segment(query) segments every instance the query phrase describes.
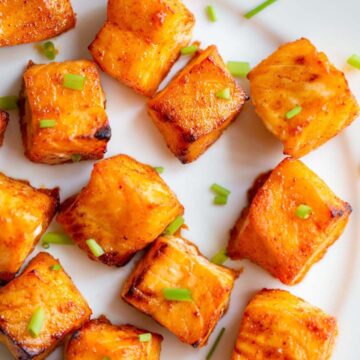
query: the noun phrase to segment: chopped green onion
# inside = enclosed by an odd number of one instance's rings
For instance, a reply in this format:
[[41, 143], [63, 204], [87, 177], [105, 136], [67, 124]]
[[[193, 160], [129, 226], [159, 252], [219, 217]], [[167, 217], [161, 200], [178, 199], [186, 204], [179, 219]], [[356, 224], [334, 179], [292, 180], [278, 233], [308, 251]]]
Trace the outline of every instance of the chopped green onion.
[[64, 76], [63, 83], [63, 87], [74, 90], [83, 90], [85, 79], [85, 77], [81, 75], [73, 74], [65, 74]]
[[228, 258], [227, 253], [225, 249], [222, 249], [216, 253], [211, 259], [211, 262], [217, 265], [223, 265], [224, 263]]
[[79, 154], [72, 154], [71, 156], [71, 160], [74, 162], [79, 162], [82, 158], [83, 157]]
[[0, 109], [5, 110], [10, 110], [17, 109], [18, 107], [18, 97], [16, 96], [3, 96], [5, 97], [0, 97]]
[[90, 250], [95, 257], [99, 257], [106, 253], [105, 252], [102, 248], [96, 241], [97, 240], [92, 239], [88, 239], [87, 241], [86, 239], [86, 244], [87, 244]]
[[227, 203], [228, 197], [231, 192], [231, 191], [225, 188], [218, 184], [214, 183], [211, 187], [211, 189], [216, 195], [213, 201], [214, 204], [217, 205], [226, 205]]
[[215, 8], [212, 6], [210, 5], [206, 7], [206, 11], [209, 19], [211, 22], [216, 22], [217, 20], [216, 11], [215, 13]]
[[56, 120], [50, 119], [43, 119], [45, 120], [40, 120], [39, 127], [42, 128], [52, 128], [56, 126]]
[[105, 356], [105, 358], [104, 356], [102, 360], [111, 360], [109, 356]]
[[190, 290], [186, 288], [165, 288], [164, 287], [163, 292], [164, 297], [168, 300], [175, 301], [192, 301], [192, 294]]
[[42, 239], [42, 246], [45, 248], [49, 248], [49, 244], [67, 245], [71, 245], [74, 243], [73, 242], [67, 235], [59, 233], [53, 232], [49, 232], [45, 234]]
[[215, 196], [213, 203], [216, 205], [225, 205], [227, 204], [228, 196], [220, 195], [216, 195], [218, 196]]
[[251, 68], [249, 62], [232, 61], [228, 61], [227, 63], [227, 67], [231, 74], [236, 77], [246, 77], [249, 72], [250, 72]]
[[152, 334], [150, 333], [142, 333], [144, 334], [139, 334], [139, 341], [142, 342], [150, 342], [152, 339]]
[[171, 235], [175, 234], [176, 231], [182, 226], [184, 222], [184, 218], [181, 216], [177, 216], [173, 222], [169, 224], [165, 231], [165, 235]]
[[231, 93], [230, 88], [225, 88], [221, 90], [216, 93], [216, 97], [221, 98], [219, 99], [230, 100], [231, 98]]
[[291, 119], [296, 116], [302, 111], [302, 107], [298, 105], [296, 105], [293, 109], [289, 110], [285, 115], [286, 119]]
[[312, 208], [310, 206], [303, 204], [302, 204], [298, 206], [295, 212], [295, 215], [299, 218], [304, 219], [308, 219], [310, 216], [312, 212]]
[[347, 63], [354, 67], [358, 69], [360, 69], [360, 56], [356, 54], [354, 54], [348, 58]]
[[225, 328], [222, 328], [219, 334], [215, 340], [215, 341], [206, 357], [206, 360], [210, 360], [216, 349], [225, 331]]
[[189, 46], [183, 47], [181, 50], [181, 54], [184, 55], [191, 55], [197, 52], [198, 48], [196, 45], [191, 45]]
[[215, 193], [218, 195], [228, 196], [231, 192], [231, 191], [216, 183], [214, 183], [211, 187], [210, 189]]
[[251, 18], [263, 10], [267, 7], [277, 1], [275, 0], [266, 0], [258, 6], [253, 9], [245, 14], [244, 16], [246, 19], [250, 19]]
[[57, 54], [58, 54], [58, 50], [55, 47], [54, 43], [50, 41], [48, 41], [43, 44], [43, 52], [46, 57], [50, 60], [54, 60]]
[[51, 266], [50, 269], [54, 271], [59, 271], [61, 269], [61, 265], [59, 264], [55, 264]]
[[34, 338], [38, 337], [43, 327], [43, 326], [45, 319], [45, 312], [43, 308], [42, 307], [38, 307], [33, 314], [30, 321], [28, 325], [28, 330], [32, 336]]
[[154, 167], [154, 169], [157, 173], [162, 174], [164, 171], [164, 167], [158, 166], [160, 167]]

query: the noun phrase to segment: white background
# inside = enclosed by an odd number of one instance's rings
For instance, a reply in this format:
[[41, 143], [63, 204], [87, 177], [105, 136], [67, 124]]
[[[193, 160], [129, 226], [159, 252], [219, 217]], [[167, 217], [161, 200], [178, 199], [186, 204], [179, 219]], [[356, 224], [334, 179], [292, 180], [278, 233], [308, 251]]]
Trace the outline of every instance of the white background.
[[[359, 178], [358, 167], [360, 156], [360, 120], [340, 135], [304, 158], [304, 162], [320, 175], [337, 194], [351, 203], [354, 209], [349, 225], [340, 240], [331, 247], [324, 259], [314, 266], [300, 285], [288, 288], [259, 268], [246, 261], [226, 263], [235, 267], [244, 266], [245, 270], [238, 280], [232, 295], [230, 309], [217, 326], [207, 348], [197, 350], [180, 343], [171, 333], [120, 300], [119, 294], [122, 283], [131, 270], [133, 262], [121, 269], [109, 268], [91, 261], [75, 246], [53, 246], [49, 251], [60, 259], [64, 267], [89, 302], [95, 316], [105, 313], [115, 324], [128, 323], [164, 334], [162, 360], [203, 359], [222, 326], [227, 329], [213, 359], [229, 359], [235, 341], [243, 309], [250, 297], [261, 288], [285, 288], [334, 315], [339, 319], [340, 333], [333, 358], [339, 360], [358, 360], [360, 356], [360, 279], [359, 247], [356, 240], [359, 235], [357, 182]], [[225, 133], [219, 141], [194, 163], [184, 166], [168, 151], [162, 138], [147, 116], [145, 99], [102, 73], [102, 80], [107, 98], [107, 109], [113, 132], [107, 156], [125, 152], [143, 162], [166, 167], [163, 176], [185, 207], [185, 219], [191, 231], [183, 233], [198, 245], [205, 256], [211, 256], [226, 245], [229, 231], [245, 203], [245, 192], [257, 174], [273, 167], [282, 159], [281, 146], [256, 116], [250, 103], [246, 105], [238, 119]], [[209, 1], [193, 0], [186, 3], [197, 19], [194, 37], [204, 45], [216, 44], [225, 60], [249, 61], [253, 67], [282, 43], [306, 36], [341, 69], [346, 72], [352, 89], [360, 100], [360, 72], [346, 65], [346, 59], [353, 53], [360, 53], [359, 37], [360, 33], [360, 2], [355, 0], [280, 0], [251, 20], [245, 20], [241, 15], [259, 2], [254, 0], [234, 0], [212, 1], [218, 15], [218, 23], [209, 23], [203, 10]], [[53, 166], [31, 164], [24, 156], [19, 131], [17, 112], [12, 111], [4, 148], [0, 148], [0, 170], [11, 176], [30, 180], [33, 185], [60, 186], [62, 199], [76, 192], [87, 182], [92, 166], [91, 162]], [[77, 28], [53, 40], [60, 50], [59, 61], [71, 59], [90, 58], [87, 48], [105, 19], [106, 1], [72, 0], [78, 19]], [[19, 93], [21, 75], [29, 59], [39, 62], [46, 62], [32, 44], [0, 49], [0, 96]], [[233, 190], [226, 207], [214, 207], [209, 187], [215, 181]], [[0, 346], [0, 360], [11, 359], [7, 351]], [[59, 351], [52, 355], [50, 359], [62, 359]], [[185, 62], [183, 58], [173, 69], [172, 74]], [[248, 89], [248, 81], [242, 80], [241, 85]]]

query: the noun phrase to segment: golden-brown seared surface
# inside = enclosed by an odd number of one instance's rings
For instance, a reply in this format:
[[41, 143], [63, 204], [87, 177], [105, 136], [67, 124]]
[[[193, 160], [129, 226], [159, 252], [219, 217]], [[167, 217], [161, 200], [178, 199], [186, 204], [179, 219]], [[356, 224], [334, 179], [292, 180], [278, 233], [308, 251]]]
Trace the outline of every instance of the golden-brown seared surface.
[[191, 31], [194, 25], [195, 19], [193, 16], [180, 0], [149, 0], [145, 2], [142, 0], [109, 0], [107, 12], [108, 14], [108, 21], [113, 23], [123, 29], [131, 31], [152, 42], [161, 43], [165, 43], [175, 37], [178, 41], [187, 39], [191, 36]]
[[91, 54], [102, 70], [136, 91], [147, 96], [153, 95], [161, 82], [167, 74], [180, 54], [180, 49], [189, 43], [195, 21], [194, 17], [180, 0], [110, 0], [108, 4], [108, 18], [104, 25], [89, 48]]
[[[23, 76], [23, 88], [20, 98], [21, 127], [26, 156], [32, 161], [51, 164], [56, 164], [71, 161], [72, 155], [80, 155], [82, 160], [91, 159], [101, 159], [106, 151], [106, 147], [111, 135], [111, 131], [105, 110], [105, 97], [102, 89], [98, 72], [94, 63], [87, 60], [78, 60], [59, 63], [55, 62], [43, 65], [34, 65], [30, 63]], [[85, 80], [83, 90], [68, 89], [63, 86], [64, 74], [72, 74], [84, 76]], [[40, 128], [40, 122], [47, 119], [56, 120], [56, 126], [51, 128]]]
[[46, 230], [58, 208], [59, 202], [59, 189], [48, 190], [46, 189], [36, 189], [32, 187], [26, 182], [12, 179], [0, 173], [0, 255], [0, 282], [6, 282], [12, 279], [18, 271], [29, 254], [33, 249], [42, 235]]
[[[263, 61], [249, 73], [252, 100], [256, 111], [270, 131], [284, 143], [284, 153], [296, 157], [301, 157], [324, 143], [333, 137], [354, 120], [359, 112], [359, 107], [354, 97], [351, 93], [343, 73], [335, 68], [329, 61], [325, 54], [317, 51], [315, 47], [305, 38], [284, 45]], [[292, 109], [299, 104], [302, 108], [301, 113], [291, 119], [286, 119], [285, 114]]]
[[330, 358], [337, 333], [337, 326], [335, 318], [326, 314], [321, 310], [286, 291], [280, 290], [268, 290], [264, 289], [255, 296], [246, 307], [241, 323], [239, 333], [231, 360], [326, 360]]
[[[237, 273], [229, 269], [211, 263], [201, 255], [195, 245], [179, 237], [159, 237], [140, 261], [133, 272], [127, 280], [122, 290], [122, 298], [139, 310], [149, 315], [172, 332], [182, 341], [196, 347], [203, 347], [211, 333], [228, 306], [229, 298]], [[163, 288], [186, 288], [192, 292], [192, 302], [171, 301], [166, 299], [163, 294]]]
[[141, 342], [138, 335], [148, 333], [150, 331], [142, 330], [130, 325], [124, 325], [118, 326], [112, 325], [103, 315], [99, 318], [88, 322], [79, 330], [74, 333], [67, 343], [65, 351], [65, 360], [100, 360], [108, 357], [115, 360], [159, 360], [162, 340], [162, 336], [151, 332], [151, 340], [147, 342]]
[[2, 146], [4, 138], [5, 131], [9, 120], [9, 116], [7, 112], [0, 110], [0, 147]]
[[[31, 359], [38, 360], [45, 359], [48, 355], [66, 336], [78, 328], [89, 319], [91, 312], [89, 307], [66, 273], [61, 269], [56, 271], [50, 268], [59, 262], [47, 253], [39, 253], [29, 264], [21, 275], [0, 289], [0, 341], [6, 344], [16, 360]], [[32, 337], [28, 330], [28, 324], [33, 314], [39, 306], [45, 310], [45, 318], [42, 329], [38, 337]]]
[[54, 0], [50, 1], [46, 0], [2, 0], [0, 3], [0, 12], [1, 16], [0, 27], [0, 47], [41, 41], [58, 35], [74, 27], [76, 22], [76, 18], [69, 0]]
[[[235, 118], [240, 111], [246, 97], [245, 93], [237, 84], [227, 69], [215, 46], [211, 46], [201, 52], [183, 69], [177, 75], [166, 88], [148, 102], [148, 111], [153, 121], [164, 137], [170, 150], [184, 163], [192, 162], [201, 155], [211, 144], [217, 140], [224, 130]], [[216, 97], [216, 93], [228, 87], [231, 93], [231, 99], [227, 100]]]
[[[261, 266], [284, 283], [292, 285], [300, 281], [313, 264], [322, 258], [328, 248], [342, 233], [348, 221], [351, 210], [350, 205], [337, 197], [322, 180], [299, 160], [287, 158], [277, 166], [266, 180], [266, 174], [258, 185], [259, 189], [248, 208], [244, 209], [232, 232], [228, 248], [228, 254], [233, 259], [247, 258]], [[299, 218], [295, 213], [298, 206], [303, 204], [310, 206], [312, 210], [311, 215], [306, 219]]]
[[[57, 219], [64, 229], [75, 241], [81, 248], [87, 252], [90, 258], [100, 261], [108, 265], [114, 265], [121, 266], [128, 262], [134, 254], [156, 239], [175, 218], [183, 213], [183, 208], [173, 193], [153, 168], [138, 162], [130, 157], [123, 155], [118, 155], [99, 162], [95, 164], [89, 183], [76, 197], [70, 199], [64, 203]], [[101, 257], [95, 258], [86, 244], [87, 239], [95, 239], [105, 252]]]

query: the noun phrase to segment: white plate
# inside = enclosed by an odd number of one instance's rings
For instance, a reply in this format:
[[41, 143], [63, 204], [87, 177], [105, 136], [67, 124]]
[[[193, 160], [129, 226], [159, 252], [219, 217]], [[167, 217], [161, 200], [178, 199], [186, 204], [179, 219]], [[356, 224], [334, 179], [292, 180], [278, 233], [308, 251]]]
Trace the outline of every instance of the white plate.
[[[333, 358], [339, 360], [358, 360], [360, 356], [359, 331], [360, 268], [357, 239], [359, 231], [356, 219], [358, 210], [356, 152], [360, 154], [359, 121], [348, 130], [309, 155], [304, 160], [337, 194], [351, 203], [354, 209], [350, 222], [343, 236], [330, 249], [324, 259], [314, 266], [300, 285], [287, 288], [260, 268], [245, 261], [227, 263], [232, 266], [244, 266], [245, 270], [236, 283], [229, 310], [219, 323], [209, 341], [209, 346], [199, 351], [181, 343], [173, 335], [146, 316], [124, 303], [119, 296], [121, 285], [133, 267], [133, 262], [120, 269], [112, 268], [91, 261], [77, 247], [53, 246], [48, 250], [60, 260], [90, 304], [96, 317], [104, 312], [115, 324], [128, 323], [164, 334], [162, 360], [203, 359], [222, 326], [227, 329], [213, 359], [223, 360], [229, 358], [236, 338], [243, 309], [250, 297], [260, 288], [285, 288], [336, 316], [339, 320], [340, 332]], [[229, 231], [245, 203], [245, 192], [257, 174], [274, 166], [282, 159], [281, 146], [256, 117], [251, 104], [247, 104], [239, 118], [213, 146], [198, 161], [184, 166], [168, 151], [162, 138], [146, 114], [146, 99], [102, 73], [102, 81], [107, 97], [107, 109], [113, 132], [107, 156], [125, 152], [143, 162], [166, 167], [163, 176], [185, 207], [185, 217], [190, 229], [186, 236], [198, 245], [206, 256], [210, 256], [226, 245]], [[197, 22], [194, 37], [205, 45], [216, 43], [225, 60], [243, 60], [255, 65], [284, 42], [305, 36], [312, 40], [337, 66], [345, 71], [355, 93], [360, 98], [360, 72], [345, 65], [347, 57], [355, 52], [360, 53], [359, 43], [360, 23], [354, 14], [360, 14], [360, 2], [356, 0], [325, 0], [279, 1], [248, 22], [241, 15], [253, 6], [259, 1], [213, 0], [219, 19], [217, 23], [209, 23], [203, 11], [208, 2], [203, 0], [184, 1], [196, 16]], [[86, 183], [92, 167], [91, 162], [54, 166], [36, 165], [24, 158], [16, 112], [11, 112], [11, 119], [4, 146], [0, 151], [0, 170], [13, 177], [30, 180], [33, 185], [60, 186], [62, 199], [76, 192]], [[105, 0], [97, 1], [72, 0], [78, 16], [77, 28], [54, 40], [60, 50], [59, 60], [90, 58], [87, 48], [105, 19]], [[0, 49], [0, 96], [19, 92], [21, 73], [29, 59], [39, 62], [44, 61], [32, 44]], [[215, 181], [233, 190], [228, 205], [223, 208], [211, 205], [212, 197], [208, 187]], [[11, 359], [7, 351], [0, 347], [0, 360]], [[57, 350], [49, 359], [62, 359], [61, 350]], [[181, 59], [171, 74], [185, 62]], [[248, 90], [247, 80], [240, 83]], [[58, 229], [54, 223], [51, 229]], [[348, 141], [352, 137], [353, 145]], [[36, 251], [43, 250], [38, 246]]]

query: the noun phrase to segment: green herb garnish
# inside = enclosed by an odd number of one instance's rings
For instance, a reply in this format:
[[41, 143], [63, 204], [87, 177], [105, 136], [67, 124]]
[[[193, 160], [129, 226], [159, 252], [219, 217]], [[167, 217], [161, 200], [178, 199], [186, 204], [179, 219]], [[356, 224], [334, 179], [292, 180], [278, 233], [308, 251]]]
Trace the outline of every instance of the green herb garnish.
[[154, 167], [154, 169], [157, 173], [162, 174], [164, 171], [164, 167], [158, 166], [159, 167]]
[[84, 85], [85, 81], [86, 78], [84, 76], [75, 74], [65, 74], [63, 80], [63, 87], [64, 87], [68, 89], [76, 90], [80, 91], [83, 90]]
[[44, 55], [50, 60], [54, 60], [57, 54], [58, 54], [58, 50], [55, 47], [54, 43], [50, 41], [46, 41], [42, 46], [42, 50]]
[[206, 357], [206, 360], [210, 360], [216, 349], [225, 331], [225, 328], [222, 328], [220, 332], [215, 341]]
[[166, 234], [164, 235], [171, 235], [175, 234], [178, 229], [184, 224], [184, 220], [183, 216], [177, 216], [173, 222], [169, 224], [164, 233]]
[[220, 185], [216, 183], [214, 183], [211, 187], [210, 189], [216, 194], [219, 195], [228, 196], [231, 192], [231, 191]]
[[305, 204], [302, 204], [298, 206], [295, 212], [295, 214], [298, 218], [303, 219], [308, 219], [312, 213], [312, 208], [309, 206]]
[[142, 342], [150, 342], [152, 338], [152, 334], [150, 333], [142, 333], [144, 334], [139, 334], [139, 341]]
[[71, 157], [72, 162], [77, 162], [81, 161], [82, 157], [80, 154], [72, 154]]
[[184, 55], [191, 55], [197, 52], [198, 51], [198, 47], [195, 45], [192, 45], [184, 47], [181, 49], [181, 54]]
[[215, 13], [215, 8], [211, 5], [210, 5], [206, 7], [206, 11], [209, 19], [211, 22], [216, 22], [217, 20], [216, 11]]
[[277, 1], [275, 0], [268, 0], [266, 1], [265, 1], [258, 6], [253, 9], [245, 14], [244, 16], [246, 19], [250, 19], [251, 18], [269, 6], [275, 2]]
[[354, 67], [358, 69], [360, 69], [360, 56], [356, 54], [354, 54], [348, 58], [347, 63]]
[[2, 96], [4, 97], [0, 97], [0, 109], [5, 110], [10, 110], [17, 109], [18, 107], [18, 97], [16, 96]]
[[172, 301], [188, 301], [186, 302], [192, 301], [192, 294], [190, 290], [186, 288], [164, 288], [163, 290], [163, 294], [166, 299]]
[[51, 266], [50, 269], [54, 271], [59, 271], [61, 269], [61, 265], [59, 264], [55, 264]]
[[225, 249], [221, 249], [211, 258], [211, 262], [217, 265], [223, 265], [224, 263], [228, 258], [227, 253]]
[[42, 307], [38, 307], [33, 314], [30, 321], [28, 325], [28, 330], [31, 335], [35, 338], [38, 337], [43, 327], [43, 326], [45, 319], [45, 312], [43, 308]]
[[221, 99], [227, 100], [231, 100], [231, 93], [230, 88], [225, 88], [221, 90], [216, 93], [216, 97], [217, 97]]
[[235, 77], [241, 77], [245, 78], [250, 71], [251, 69], [250, 65], [248, 62], [232, 61], [228, 61], [227, 63], [227, 67], [231, 74]]
[[56, 120], [50, 119], [42, 119], [44, 120], [40, 120], [39, 125], [39, 127], [43, 129], [44, 128], [52, 128], [56, 126]]
[[296, 105], [293, 109], [289, 110], [285, 115], [286, 119], [291, 119], [301, 113], [302, 109], [302, 107], [298, 105]]
[[92, 239], [88, 239], [87, 241], [86, 239], [86, 244], [87, 244], [90, 250], [95, 257], [99, 257], [104, 254], [105, 254], [105, 252], [102, 248], [96, 241], [97, 240]]
[[45, 248], [49, 248], [50, 244], [65, 245], [73, 245], [73, 241], [66, 235], [61, 233], [51, 232], [47, 232], [42, 238], [42, 246]]

